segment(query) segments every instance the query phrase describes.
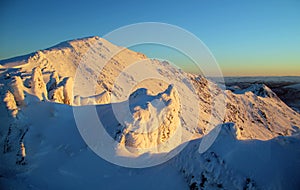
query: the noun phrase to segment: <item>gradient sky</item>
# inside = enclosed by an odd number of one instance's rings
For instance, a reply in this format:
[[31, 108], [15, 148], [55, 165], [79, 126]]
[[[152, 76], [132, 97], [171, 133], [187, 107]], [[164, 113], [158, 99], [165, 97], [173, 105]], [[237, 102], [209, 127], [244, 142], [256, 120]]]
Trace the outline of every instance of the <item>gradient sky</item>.
[[[0, 21], [1, 25], [0, 36], [0, 59], [3, 59], [29, 53], [37, 50], [46, 48], [66, 40], [95, 35], [102, 36], [109, 32], [122, 26], [139, 22], [163, 22], [179, 26], [191, 32], [201, 39], [209, 48], [217, 60], [224, 74], [228, 76], [239, 75], [300, 75], [300, 0], [211, 0], [175, 1], [112, 1], [108, 0], [92, 1], [40, 1], [30, 0], [26, 1], [2, 0], [0, 4]], [[152, 52], [144, 52], [148, 55]], [[151, 56], [156, 56], [153, 52]], [[188, 63], [184, 63], [187, 68]]]

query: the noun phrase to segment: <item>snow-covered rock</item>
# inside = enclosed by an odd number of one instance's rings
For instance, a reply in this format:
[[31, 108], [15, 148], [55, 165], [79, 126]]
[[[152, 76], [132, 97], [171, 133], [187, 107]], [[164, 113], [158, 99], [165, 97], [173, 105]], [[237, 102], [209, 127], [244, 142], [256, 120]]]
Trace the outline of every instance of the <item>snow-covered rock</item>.
[[59, 86], [61, 87], [56, 87], [56, 88], [51, 90], [49, 93], [49, 99], [52, 101], [59, 103], [63, 103], [65, 102], [64, 91], [64, 86]]
[[59, 83], [60, 82], [59, 77], [57, 73], [57, 72], [54, 71], [51, 75], [48, 83], [47, 84], [47, 91], [49, 92], [57, 87]]
[[6, 105], [7, 108], [10, 115], [14, 117], [16, 117], [17, 113], [18, 113], [18, 109], [17, 104], [15, 100], [15, 96], [9, 91], [8, 90], [5, 94], [5, 95], [3, 100]]
[[25, 97], [24, 92], [25, 87], [24, 87], [22, 79], [18, 76], [14, 76], [16, 77], [13, 77], [11, 84], [11, 89], [14, 96], [15, 102], [16, 100], [17, 105], [22, 106], [20, 105], [24, 105], [24, 101]]
[[147, 95], [146, 89], [139, 89], [132, 94], [131, 95], [129, 100], [132, 108], [132, 117], [126, 120], [117, 136], [120, 142], [120, 146], [123, 146], [129, 150], [139, 154], [150, 152], [155, 153], [168, 152], [180, 145], [181, 136], [177, 134], [179, 136], [174, 137], [176, 133], [181, 129], [179, 116], [180, 106], [178, 94], [171, 84], [165, 91], [155, 96]]
[[36, 96], [40, 100], [47, 100], [48, 96], [48, 93], [45, 82], [44, 81], [42, 72], [40, 67], [35, 67], [32, 71], [31, 83], [30, 84], [32, 94]]
[[247, 88], [243, 89], [233, 89], [234, 93], [239, 94], [244, 94], [248, 92], [251, 92], [256, 95], [262, 97], [267, 97], [271, 98], [276, 97], [278, 96], [268, 87], [264, 84], [259, 84], [259, 83], [257, 84], [253, 84]]

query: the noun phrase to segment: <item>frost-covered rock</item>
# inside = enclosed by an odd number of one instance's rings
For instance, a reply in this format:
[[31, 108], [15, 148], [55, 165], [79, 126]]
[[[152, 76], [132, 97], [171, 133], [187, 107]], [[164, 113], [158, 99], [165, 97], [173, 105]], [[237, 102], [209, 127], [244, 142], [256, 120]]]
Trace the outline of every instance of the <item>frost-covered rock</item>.
[[47, 84], [47, 88], [48, 92], [56, 88], [58, 85], [60, 81], [59, 82], [59, 77], [56, 71], [54, 71], [51, 75], [48, 83]]
[[14, 77], [13, 78], [11, 84], [11, 89], [14, 96], [15, 102], [16, 100], [17, 105], [22, 106], [20, 105], [24, 105], [25, 102], [24, 101], [25, 97], [24, 92], [24, 87], [23, 82], [21, 78], [22, 77], [16, 76]]
[[[199, 128], [206, 134], [210, 131], [208, 126], [216, 126], [221, 123], [226, 122], [231, 122], [235, 124], [234, 126], [237, 130], [238, 135], [237, 139], [256, 139], [267, 140], [278, 136], [279, 135], [291, 135], [293, 131], [292, 125], [300, 125], [300, 117], [297, 117], [298, 114], [278, 98], [274, 92], [265, 85], [256, 84], [246, 89], [238, 91], [237, 90], [233, 92], [229, 90], [222, 91], [218, 86], [212, 83], [203, 77], [193, 77], [192, 79], [198, 95], [200, 99], [199, 105], [200, 109], [199, 120]], [[224, 107], [222, 108], [225, 113], [224, 118], [219, 118], [217, 113], [213, 113], [214, 97], [220, 93], [224, 93], [226, 97], [226, 102]]]
[[49, 88], [49, 89], [53, 89], [49, 91], [49, 100], [59, 103], [71, 105], [73, 105], [74, 98], [73, 95], [73, 79], [69, 77], [64, 78], [59, 84], [57, 84], [58, 78], [52, 75], [55, 78], [50, 78], [50, 82], [52, 79], [52, 85], [50, 85], [51, 83], [48, 84], [53, 87]]
[[60, 86], [60, 87], [54, 89], [49, 92], [49, 99], [52, 101], [59, 103], [64, 103], [64, 86]]
[[8, 90], [5, 94], [4, 101], [6, 104], [7, 109], [9, 110], [9, 114], [14, 117], [16, 117], [17, 113], [18, 113], [18, 109], [15, 99], [14, 95], [9, 91]]
[[[147, 92], [143, 89], [139, 89], [130, 96], [130, 101], [132, 113], [132, 118], [124, 123], [125, 127], [121, 128], [122, 132], [119, 134], [120, 144], [125, 146], [130, 151], [141, 154], [147, 152], [167, 152], [179, 145], [181, 136], [177, 134], [181, 127], [179, 115], [180, 106], [178, 94], [171, 84], [165, 91], [155, 96], [147, 95]], [[147, 99], [147, 103], [143, 101]]]
[[45, 82], [44, 81], [42, 72], [40, 67], [36, 67], [32, 70], [31, 85], [30, 83], [32, 94], [39, 98], [39, 100], [47, 100], [48, 96], [48, 93]]
[[64, 88], [62, 89], [64, 89], [63, 93], [64, 97], [64, 104], [67, 104], [72, 105], [73, 103], [73, 98], [74, 100], [73, 93], [73, 88], [74, 82], [72, 78], [70, 77], [66, 78], [64, 81], [64, 86], [63, 84]]

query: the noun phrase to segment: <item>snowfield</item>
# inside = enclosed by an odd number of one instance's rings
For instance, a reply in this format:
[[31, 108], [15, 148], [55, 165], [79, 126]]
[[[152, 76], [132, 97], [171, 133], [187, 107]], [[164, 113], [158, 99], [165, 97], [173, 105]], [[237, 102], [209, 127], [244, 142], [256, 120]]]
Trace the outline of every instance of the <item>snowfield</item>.
[[[148, 59], [145, 55], [114, 45], [100, 37], [89, 37], [65, 42], [29, 55], [0, 61], [1, 114], [0, 121], [0, 185], [1, 189], [224, 189], [300, 189], [300, 115], [288, 106], [265, 84], [254, 84], [244, 89], [233, 87], [229, 90], [201, 76], [186, 73], [166, 62]], [[103, 128], [102, 132], [95, 121], [94, 115], [98, 118]]]

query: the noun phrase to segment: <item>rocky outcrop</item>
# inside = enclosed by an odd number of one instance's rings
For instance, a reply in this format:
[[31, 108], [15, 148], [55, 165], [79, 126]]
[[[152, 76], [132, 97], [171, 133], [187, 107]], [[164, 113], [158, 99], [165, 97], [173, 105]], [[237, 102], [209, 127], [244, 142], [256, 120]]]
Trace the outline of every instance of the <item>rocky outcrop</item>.
[[51, 75], [48, 83], [47, 84], [47, 91], [49, 91], [49, 92], [55, 89], [58, 85], [60, 81], [59, 78], [58, 74], [55, 70]]
[[[298, 113], [293, 110], [280, 100], [274, 92], [264, 84], [255, 84], [243, 90], [244, 89], [237, 90], [233, 92], [229, 90], [222, 91], [217, 85], [212, 83], [203, 77], [192, 77], [193, 82], [200, 100], [199, 105], [200, 109], [199, 124], [200, 129], [206, 134], [211, 130], [206, 129], [210, 126], [216, 126], [221, 123], [228, 122], [236, 123], [235, 124], [239, 134], [238, 139], [256, 139], [267, 140], [282, 135], [290, 135], [295, 131], [292, 126], [300, 127], [300, 117], [297, 117]], [[226, 97], [226, 102], [224, 108], [220, 107], [225, 113], [224, 118], [218, 118], [217, 114], [213, 113], [213, 107], [215, 106], [214, 99], [219, 93], [223, 93]]]
[[111, 94], [107, 91], [105, 91], [97, 95], [85, 97], [82, 97], [78, 95], [74, 97], [74, 105], [80, 106], [81, 105], [94, 105], [103, 104], [107, 104], [111, 103]]
[[[178, 144], [173, 142], [178, 132], [180, 129], [180, 116], [179, 118], [180, 104], [178, 95], [172, 84], [165, 91], [155, 96], [149, 96], [145, 90], [146, 89], [139, 89], [133, 93], [130, 97], [132, 114], [132, 118], [130, 118], [130, 122], [123, 123], [124, 127], [120, 129], [120, 133], [116, 136], [119, 140], [122, 147], [123, 146], [128, 150], [139, 154], [150, 151], [151, 152], [167, 152], [173, 149]], [[146, 103], [145, 100], [149, 100]]]
[[54, 102], [58, 103], [62, 103], [66, 102], [63, 100], [65, 99], [64, 96], [64, 86], [59, 86], [61, 87], [58, 87], [54, 89], [49, 92], [49, 99]]
[[47, 100], [48, 98], [48, 93], [45, 82], [44, 81], [42, 72], [40, 67], [35, 67], [32, 71], [31, 83], [30, 84], [32, 94], [36, 96], [40, 100]]
[[25, 86], [24, 88], [23, 82], [21, 78], [22, 77], [16, 76], [14, 77], [13, 78], [10, 86], [15, 100], [17, 105], [19, 106], [24, 105], [24, 101], [25, 97], [24, 92]]
[[9, 91], [8, 90], [5, 94], [4, 101], [8, 110], [9, 114], [10, 115], [14, 117], [16, 117], [17, 113], [18, 113], [18, 109], [17, 104], [15, 100], [15, 96]]

